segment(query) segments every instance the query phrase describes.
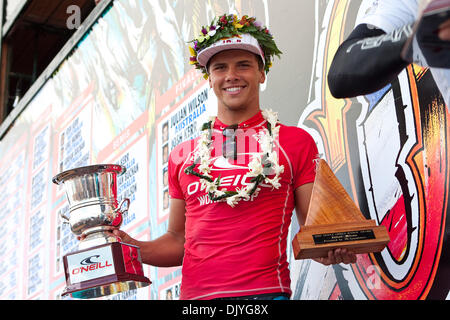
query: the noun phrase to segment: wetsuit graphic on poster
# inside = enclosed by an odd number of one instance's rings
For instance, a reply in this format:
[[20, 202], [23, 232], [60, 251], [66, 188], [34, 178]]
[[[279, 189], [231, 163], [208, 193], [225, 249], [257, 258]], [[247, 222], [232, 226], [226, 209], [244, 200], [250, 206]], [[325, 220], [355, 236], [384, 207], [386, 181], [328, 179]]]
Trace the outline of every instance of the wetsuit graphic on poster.
[[[440, 265], [441, 253], [445, 253], [445, 222], [448, 204], [448, 152], [448, 113], [443, 99], [429, 69], [411, 64], [385, 87], [376, 92], [352, 99], [335, 99], [327, 95], [329, 91], [325, 81], [330, 61], [339, 43], [334, 39], [343, 39], [344, 24], [354, 27], [354, 21], [342, 15], [353, 6], [359, 10], [359, 15], [365, 15], [368, 8], [349, 1], [331, 1], [326, 5], [316, 7], [320, 21], [316, 26], [327, 25], [326, 29], [315, 30], [319, 35], [316, 45], [327, 49], [319, 51], [314, 63], [314, 75], [311, 85], [315, 92], [300, 118], [298, 125], [306, 128], [313, 136], [335, 172], [339, 175], [367, 218], [374, 219], [387, 228], [391, 240], [386, 249], [378, 254], [360, 255], [357, 262], [347, 269], [334, 266], [334, 275], [311, 273], [315, 262], [305, 262], [297, 269], [296, 263], [291, 263], [292, 282], [295, 288], [293, 299], [427, 299], [429, 294], [442, 297], [448, 295], [447, 276]], [[327, 278], [322, 287], [317, 287], [317, 280]], [[384, 5], [403, 3], [385, 1]], [[371, 5], [372, 1], [362, 2]]]

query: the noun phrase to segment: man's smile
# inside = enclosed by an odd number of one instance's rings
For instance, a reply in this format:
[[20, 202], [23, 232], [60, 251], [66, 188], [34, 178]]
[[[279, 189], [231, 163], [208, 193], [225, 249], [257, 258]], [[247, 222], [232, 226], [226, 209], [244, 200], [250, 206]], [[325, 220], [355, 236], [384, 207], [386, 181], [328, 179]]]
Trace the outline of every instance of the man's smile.
[[231, 87], [225, 88], [223, 90], [230, 94], [238, 94], [247, 86], [235, 86]]

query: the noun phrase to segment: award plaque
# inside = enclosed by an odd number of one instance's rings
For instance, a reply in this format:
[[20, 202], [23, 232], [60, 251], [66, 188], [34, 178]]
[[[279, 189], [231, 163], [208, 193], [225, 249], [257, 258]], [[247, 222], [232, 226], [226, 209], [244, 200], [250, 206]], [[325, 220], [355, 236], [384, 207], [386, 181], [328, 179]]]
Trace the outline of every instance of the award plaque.
[[296, 259], [305, 259], [325, 257], [328, 255], [328, 251], [340, 248], [345, 248], [356, 253], [361, 253], [378, 252], [384, 249], [390, 240], [385, 226], [377, 226], [375, 221], [366, 219], [347, 193], [328, 165], [325, 160], [321, 159], [318, 163], [316, 171], [316, 175], [305, 225], [301, 226], [299, 231], [292, 241], [293, 250]]
[[[73, 233], [78, 236], [83, 236], [78, 245], [78, 251], [67, 254], [63, 257], [66, 283], [66, 287], [62, 295], [70, 295], [75, 298], [83, 299], [96, 298], [147, 286], [152, 282], [144, 276], [139, 248], [129, 244], [123, 243], [109, 231], [111, 227], [119, 228], [122, 222], [122, 216], [128, 209], [130, 203], [129, 199], [124, 199], [118, 205], [117, 196], [117, 177], [126, 171], [126, 167], [110, 164], [102, 164], [72, 169], [59, 174], [52, 179], [55, 184], [63, 185], [69, 204], [70, 217], [60, 215], [69, 224]], [[126, 202], [126, 208], [122, 208]]]

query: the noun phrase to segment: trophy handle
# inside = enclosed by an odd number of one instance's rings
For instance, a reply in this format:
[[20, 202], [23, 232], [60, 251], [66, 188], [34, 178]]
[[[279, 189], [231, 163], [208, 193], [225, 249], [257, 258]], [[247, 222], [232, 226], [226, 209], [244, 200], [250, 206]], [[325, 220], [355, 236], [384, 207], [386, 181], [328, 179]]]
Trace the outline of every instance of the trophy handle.
[[[126, 198], [122, 200], [118, 207], [118, 209], [117, 207], [114, 211], [114, 213], [116, 213], [120, 211], [123, 215], [123, 213], [128, 212], [128, 211], [130, 204], [130, 200], [127, 198]], [[127, 205], [125, 210], [121, 210], [122, 206], [126, 201]]]
[[[111, 224], [111, 225], [115, 227], [119, 227], [121, 225], [122, 221], [122, 217], [124, 213], [128, 212], [128, 211], [130, 204], [130, 200], [127, 198], [126, 198], [122, 200], [119, 205], [115, 210], [114, 208], [113, 215], [114, 219]], [[122, 207], [124, 203], [127, 203], [126, 209], [122, 211]]]
[[65, 224], [70, 224], [69, 220], [70, 222], [70, 220], [67, 216], [62, 213], [59, 214], [62, 219], [63, 219], [62, 223]]

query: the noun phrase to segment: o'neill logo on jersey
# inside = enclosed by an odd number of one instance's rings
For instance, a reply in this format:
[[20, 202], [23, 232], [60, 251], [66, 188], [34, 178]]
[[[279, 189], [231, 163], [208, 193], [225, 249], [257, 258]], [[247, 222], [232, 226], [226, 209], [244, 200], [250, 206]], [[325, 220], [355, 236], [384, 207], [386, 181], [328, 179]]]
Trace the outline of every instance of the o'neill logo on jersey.
[[[212, 165], [211, 172], [220, 172], [220, 188], [225, 188], [229, 187], [229, 190], [233, 190], [237, 187], [241, 188], [251, 183], [252, 177], [245, 176], [249, 169], [244, 165], [237, 165], [232, 163], [227, 159], [222, 156], [212, 158]], [[205, 188], [204, 188], [198, 179], [187, 186], [187, 191], [188, 195], [193, 195], [201, 190], [202, 194], [198, 197], [199, 205], [206, 205], [213, 202], [208, 195], [204, 193]], [[272, 188], [270, 184], [260, 183], [260, 187]], [[248, 199], [243, 199], [243, 201], [253, 201], [255, 196], [252, 196]], [[253, 156], [253, 154], [245, 154], [248, 155]], [[241, 156], [245, 156], [242, 153]]]
[[102, 277], [107, 275], [114, 274], [115, 271], [111, 247], [109, 246], [99, 248], [67, 256], [68, 268], [71, 283], [76, 283]]

